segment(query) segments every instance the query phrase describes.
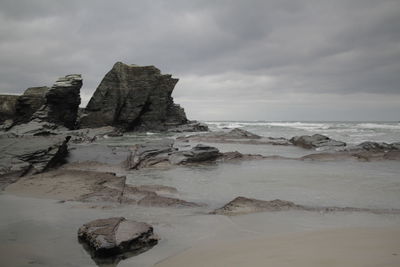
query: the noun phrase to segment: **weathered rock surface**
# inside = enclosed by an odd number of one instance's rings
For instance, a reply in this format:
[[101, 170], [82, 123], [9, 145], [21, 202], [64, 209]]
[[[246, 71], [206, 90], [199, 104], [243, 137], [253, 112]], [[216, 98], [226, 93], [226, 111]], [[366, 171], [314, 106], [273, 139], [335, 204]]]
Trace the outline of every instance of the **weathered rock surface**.
[[49, 90], [46, 94], [46, 103], [37, 111], [32, 115], [32, 119], [37, 119], [66, 127], [73, 130], [76, 126], [77, 117], [80, 101], [80, 89], [82, 85], [82, 77], [78, 74], [72, 74], [59, 78]]
[[139, 169], [145, 167], [149, 167], [157, 164], [163, 162], [169, 162], [169, 154], [173, 151], [173, 147], [174, 141], [171, 139], [163, 139], [159, 141], [148, 142], [141, 144], [134, 145], [131, 149], [131, 153], [127, 160], [127, 168], [132, 169]]
[[237, 128], [227, 131], [222, 131], [205, 133], [179, 137], [176, 139], [183, 142], [187, 141], [198, 142], [221, 143], [251, 144], [258, 145], [262, 144], [271, 145], [293, 145], [288, 140], [284, 138], [280, 138], [262, 137], [245, 130]]
[[210, 161], [214, 161], [220, 156], [220, 152], [217, 148], [200, 144], [199, 144], [189, 150], [174, 152], [169, 157], [169, 162], [174, 165], [178, 165], [190, 163], [196, 163]]
[[210, 213], [215, 214], [231, 216], [253, 213], [262, 212], [269, 212], [291, 210], [298, 210], [318, 212], [367, 212], [379, 214], [400, 214], [400, 209], [370, 209], [366, 208], [344, 207], [315, 207], [300, 205], [295, 204], [294, 202], [282, 200], [278, 199], [270, 201], [256, 199], [243, 197], [238, 197], [233, 200], [222, 207], [215, 210]]
[[318, 134], [315, 134], [311, 136], [303, 135], [305, 136], [296, 136], [290, 139], [290, 142], [297, 146], [298, 146], [309, 149], [313, 148], [330, 147], [341, 147], [346, 146], [346, 143], [339, 141], [333, 140], [326, 136]]
[[146, 223], [129, 220], [122, 217], [112, 217], [114, 218], [101, 219], [95, 220], [85, 224], [78, 229], [78, 238], [85, 246], [89, 251], [94, 261], [99, 264], [106, 263], [117, 263], [121, 260], [131, 256], [137, 255], [151, 248], [158, 243], [158, 238], [154, 234], [152, 226]]
[[199, 163], [217, 160], [221, 155], [217, 148], [199, 144], [187, 150], [179, 150], [173, 147], [174, 141], [170, 139], [161, 139], [163, 140], [149, 142], [138, 144], [130, 148], [131, 152], [126, 161], [126, 165], [128, 169], [139, 169], [147, 167], [156, 166], [182, 165], [192, 163]]
[[270, 201], [261, 200], [243, 197], [238, 197], [233, 200], [222, 207], [213, 211], [212, 214], [228, 215], [228, 216], [244, 214], [257, 212], [272, 211], [279, 211], [286, 210], [301, 209], [301, 206], [297, 205], [292, 202], [278, 199]]
[[185, 132], [208, 132], [209, 130], [208, 126], [206, 124], [196, 121], [189, 121], [188, 123], [184, 124], [174, 127], [168, 128], [168, 132], [180, 132], [178, 133]]
[[62, 136], [52, 137], [40, 137], [30, 136], [16, 137], [4, 134], [0, 136], [0, 176], [13, 174], [19, 176], [29, 173], [39, 173], [63, 163], [64, 160], [68, 152], [68, 148], [67, 144], [69, 140], [69, 137]]
[[106, 75], [101, 82], [87, 106], [85, 112], [80, 121], [82, 128], [89, 127], [97, 127], [110, 125], [122, 128], [126, 130], [165, 130], [169, 127], [177, 126], [188, 122], [183, 109], [178, 105], [174, 104], [171, 94], [178, 79], [172, 78], [171, 75], [162, 75], [159, 69], [153, 66], [147, 66], [127, 65], [118, 61]]
[[4, 123], [7, 120], [12, 120], [15, 118], [16, 110], [16, 104], [19, 96], [15, 95], [0, 95], [0, 124]]
[[32, 115], [44, 105], [46, 104], [46, 94], [49, 90], [49, 88], [45, 86], [41, 87], [33, 87], [29, 88], [25, 91], [23, 95], [19, 96], [16, 105], [15, 123], [17, 124], [30, 122]]

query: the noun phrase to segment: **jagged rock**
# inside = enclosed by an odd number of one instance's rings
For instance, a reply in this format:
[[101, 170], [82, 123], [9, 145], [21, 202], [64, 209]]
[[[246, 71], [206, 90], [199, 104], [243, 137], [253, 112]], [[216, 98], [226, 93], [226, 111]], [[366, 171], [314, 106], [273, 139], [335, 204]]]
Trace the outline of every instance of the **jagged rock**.
[[169, 157], [169, 161], [174, 165], [177, 165], [191, 163], [196, 163], [208, 161], [214, 161], [220, 156], [220, 152], [217, 148], [200, 144], [197, 145], [191, 149], [186, 151], [180, 151], [172, 153]]
[[144, 144], [137, 144], [130, 148], [131, 152], [127, 160], [127, 167], [130, 169], [138, 169], [155, 165], [161, 162], [168, 162], [168, 155], [173, 151], [173, 147], [174, 141], [170, 139], [162, 139], [162, 140], [143, 143]]
[[2, 135], [0, 138], [0, 176], [21, 176], [30, 173], [39, 173], [56, 166], [62, 164], [68, 153], [68, 148], [67, 144], [69, 140], [69, 137], [62, 136], [52, 137], [30, 136], [16, 137]]
[[159, 69], [153, 66], [147, 66], [127, 65], [118, 61], [109, 72], [105, 76], [92, 97], [85, 110], [85, 114], [81, 117], [80, 122], [82, 128], [93, 127], [97, 127], [110, 125], [122, 128], [128, 130], [166, 130], [167, 128], [187, 123], [187, 119], [183, 109], [174, 103], [171, 94], [178, 79], [172, 78], [171, 75], [162, 75]]
[[15, 95], [0, 95], [0, 124], [4, 123], [7, 120], [12, 120], [15, 118], [16, 110], [16, 104], [19, 96]]
[[85, 224], [78, 229], [78, 237], [81, 242], [86, 245], [85, 247], [90, 253], [94, 261], [98, 264], [102, 264], [107, 263], [116, 264], [121, 260], [144, 252], [151, 248], [158, 243], [158, 238], [154, 235], [152, 226], [146, 223], [129, 220], [122, 217], [112, 217], [114, 218], [101, 219], [95, 220]]
[[43, 86], [45, 87], [33, 87], [29, 88], [25, 91], [23, 95], [19, 96], [16, 105], [16, 110], [15, 123], [19, 124], [22, 123], [26, 123], [30, 121], [33, 114], [43, 106], [46, 102], [46, 94], [50, 88]]
[[313, 148], [328, 147], [341, 147], [346, 146], [346, 143], [339, 141], [333, 140], [326, 136], [318, 134], [315, 134], [311, 136], [303, 135], [305, 136], [296, 136], [291, 139], [290, 138], [290, 142], [297, 146], [298, 146], [309, 149]]
[[70, 129], [74, 129], [76, 125], [78, 110], [80, 102], [80, 89], [82, 85], [82, 77], [78, 74], [72, 74], [59, 78], [49, 90], [46, 94], [46, 103], [37, 111], [33, 114], [32, 119], [36, 119], [64, 126]]
[[222, 207], [215, 210], [210, 214], [228, 215], [229, 216], [243, 214], [258, 212], [269, 211], [277, 211], [298, 209], [302, 207], [292, 202], [278, 199], [270, 201], [261, 200], [243, 197], [238, 197], [233, 200]]

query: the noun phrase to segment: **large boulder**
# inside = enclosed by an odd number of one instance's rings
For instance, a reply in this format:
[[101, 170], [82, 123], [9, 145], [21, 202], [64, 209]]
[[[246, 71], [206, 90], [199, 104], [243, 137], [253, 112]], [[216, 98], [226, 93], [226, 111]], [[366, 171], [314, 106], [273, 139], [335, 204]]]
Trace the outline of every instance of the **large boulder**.
[[84, 113], [81, 118], [80, 123], [81, 128], [90, 128], [110, 125], [122, 128], [126, 130], [165, 130], [171, 127], [187, 123], [187, 119], [183, 109], [178, 105], [174, 104], [171, 94], [178, 80], [168, 75], [162, 75], [159, 69], [153, 66], [147, 66], [127, 65], [118, 61], [109, 72], [104, 77], [87, 106]]
[[93, 260], [98, 264], [102, 264], [107, 263], [112, 264], [116, 264], [122, 259], [139, 254], [151, 248], [158, 243], [158, 238], [154, 235], [152, 226], [146, 223], [129, 220], [122, 217], [112, 217], [114, 218], [101, 219], [95, 220], [85, 224], [78, 229], [78, 239], [84, 244], [86, 249], [90, 252]]
[[33, 114], [32, 119], [37, 119], [66, 127], [70, 129], [75, 129], [76, 125], [78, 111], [81, 100], [80, 97], [80, 89], [82, 86], [82, 77], [78, 74], [72, 74], [59, 78], [49, 90], [46, 94], [46, 103], [37, 111]]
[[29, 122], [33, 114], [43, 106], [46, 102], [46, 93], [48, 92], [49, 88], [45, 86], [41, 87], [33, 87], [29, 88], [25, 91], [23, 95], [19, 96], [16, 105], [16, 110], [15, 123], [25, 123]]
[[290, 138], [290, 142], [297, 146], [298, 146], [309, 149], [313, 148], [330, 147], [341, 147], [346, 146], [346, 143], [339, 141], [333, 140], [326, 136], [318, 134], [315, 134], [311, 136], [306, 135], [302, 136], [296, 136], [291, 139]]
[[4, 123], [6, 120], [10, 120], [14, 119], [16, 111], [16, 104], [19, 96], [15, 95], [0, 95], [0, 124]]

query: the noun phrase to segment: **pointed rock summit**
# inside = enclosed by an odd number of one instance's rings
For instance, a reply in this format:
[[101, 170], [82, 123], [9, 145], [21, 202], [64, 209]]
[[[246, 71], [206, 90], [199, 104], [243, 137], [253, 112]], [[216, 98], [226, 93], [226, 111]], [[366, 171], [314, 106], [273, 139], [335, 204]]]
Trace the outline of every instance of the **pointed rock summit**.
[[80, 122], [80, 128], [90, 128], [110, 125], [127, 130], [163, 130], [188, 123], [184, 110], [178, 105], [174, 103], [171, 95], [178, 80], [170, 75], [165, 75], [161, 74], [160, 70], [153, 66], [146, 66], [128, 65], [118, 61], [109, 72], [104, 77], [87, 106]]

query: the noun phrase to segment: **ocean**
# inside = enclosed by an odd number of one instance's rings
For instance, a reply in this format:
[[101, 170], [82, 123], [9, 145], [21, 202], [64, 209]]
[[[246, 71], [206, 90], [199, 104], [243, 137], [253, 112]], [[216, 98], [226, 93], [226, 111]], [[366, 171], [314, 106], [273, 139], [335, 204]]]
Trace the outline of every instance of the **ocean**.
[[290, 138], [299, 135], [310, 135], [318, 133], [337, 140], [343, 141], [349, 144], [357, 144], [365, 141], [386, 142], [390, 143], [395, 142], [400, 142], [400, 122], [377, 122], [373, 121], [369, 122], [345, 122], [341, 121], [329, 122], [318, 121], [314, 122], [303, 122], [299, 121], [283, 122], [253, 121], [255, 122], [245, 121], [206, 121], [211, 130], [217, 130], [225, 128], [233, 129], [234, 128], [241, 128], [260, 135], [270, 137], [281, 137]]

